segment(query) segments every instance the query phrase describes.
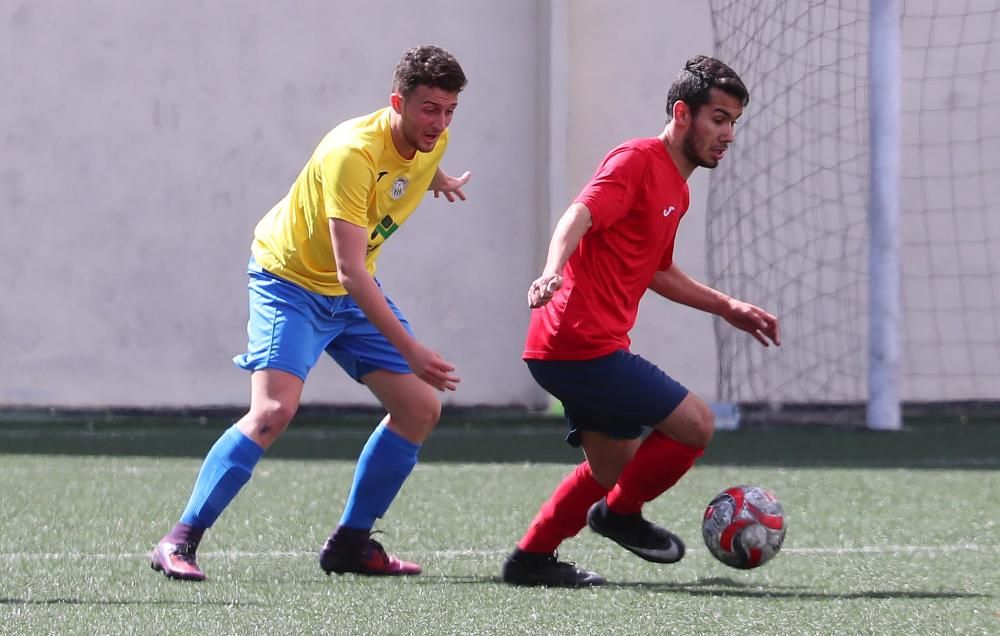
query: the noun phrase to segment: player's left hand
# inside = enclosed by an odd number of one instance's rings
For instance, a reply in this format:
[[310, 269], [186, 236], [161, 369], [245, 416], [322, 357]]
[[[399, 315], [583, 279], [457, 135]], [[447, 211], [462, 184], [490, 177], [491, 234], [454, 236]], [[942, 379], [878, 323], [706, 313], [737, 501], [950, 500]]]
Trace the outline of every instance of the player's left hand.
[[471, 179], [471, 172], [467, 171], [463, 173], [460, 177], [452, 177], [439, 170], [432, 181], [429, 189], [433, 192], [434, 197], [439, 198], [442, 193], [449, 202], [453, 202], [457, 199], [466, 200], [466, 196], [461, 188]]
[[764, 346], [769, 346], [769, 341], [780, 347], [779, 327], [777, 318], [760, 308], [742, 301], [733, 300], [726, 312], [721, 315], [727, 322], [740, 329], [749, 333]]

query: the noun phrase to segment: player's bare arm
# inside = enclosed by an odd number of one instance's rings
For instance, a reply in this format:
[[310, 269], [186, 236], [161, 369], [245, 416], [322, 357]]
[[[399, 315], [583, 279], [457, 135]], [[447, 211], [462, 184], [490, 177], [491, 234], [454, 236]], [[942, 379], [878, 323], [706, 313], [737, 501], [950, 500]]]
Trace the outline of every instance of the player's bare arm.
[[557, 223], [551, 238], [546, 262], [541, 276], [532, 283], [528, 291], [528, 303], [531, 308], [541, 307], [550, 301], [554, 293], [562, 287], [562, 273], [564, 266], [584, 235], [592, 225], [592, 217], [588, 208], [580, 203], [573, 203], [564, 213]]
[[704, 311], [718, 315], [734, 326], [749, 333], [765, 347], [771, 343], [780, 346], [779, 328], [777, 318], [764, 310], [751, 304], [728, 296], [717, 290], [695, 280], [682, 271], [675, 263], [669, 269], [657, 272], [654, 276], [649, 289], [670, 300]]
[[330, 219], [330, 229], [339, 280], [369, 320], [403, 356], [417, 377], [439, 390], [455, 390], [460, 378], [453, 374], [454, 366], [446, 362], [435, 352], [422, 344], [410, 335], [393, 313], [374, 279], [365, 268], [365, 256], [367, 245], [367, 229], [339, 219]]
[[466, 196], [461, 188], [471, 179], [471, 172], [466, 171], [459, 177], [454, 177], [450, 176], [438, 167], [428, 189], [433, 192], [434, 197], [438, 198], [442, 193], [449, 202], [454, 202], [456, 198], [465, 201]]

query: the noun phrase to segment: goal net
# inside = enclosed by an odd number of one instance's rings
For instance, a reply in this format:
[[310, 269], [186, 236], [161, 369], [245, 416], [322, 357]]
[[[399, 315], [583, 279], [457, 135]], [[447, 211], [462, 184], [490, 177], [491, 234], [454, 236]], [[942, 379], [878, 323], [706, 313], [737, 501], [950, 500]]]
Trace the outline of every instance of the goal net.
[[[766, 349], [720, 320], [716, 320], [719, 398], [748, 405], [833, 407], [862, 405], [867, 398], [869, 121], [868, 94], [879, 87], [868, 83], [869, 0], [711, 0], [716, 55], [739, 72], [750, 90], [752, 102], [737, 129], [737, 139], [726, 162], [713, 172], [707, 231], [709, 276], [714, 287], [768, 309], [781, 319], [783, 347]], [[1000, 398], [1000, 114], [1000, 4], [995, 0], [902, 0], [902, 160], [900, 252], [902, 273], [901, 398], [907, 403], [996, 403]]]

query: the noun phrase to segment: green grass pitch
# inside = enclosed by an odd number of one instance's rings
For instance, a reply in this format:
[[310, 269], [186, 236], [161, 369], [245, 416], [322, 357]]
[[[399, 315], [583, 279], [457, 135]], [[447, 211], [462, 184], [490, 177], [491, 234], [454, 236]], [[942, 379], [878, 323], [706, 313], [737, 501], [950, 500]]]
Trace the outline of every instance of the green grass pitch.
[[[820, 634], [1000, 634], [1000, 457], [1000, 425], [925, 426], [897, 434], [797, 430], [721, 433], [704, 459], [674, 489], [648, 506], [646, 514], [685, 537], [690, 551], [682, 562], [668, 567], [646, 563], [587, 530], [564, 544], [560, 556], [607, 576], [608, 587], [585, 590], [519, 589], [499, 583], [499, 563], [576, 456], [560, 442], [560, 426], [453, 422], [439, 429], [380, 529], [386, 547], [425, 566], [422, 576], [401, 579], [325, 576], [317, 565], [317, 551], [342, 509], [365, 428], [306, 426], [290, 430], [258, 467], [251, 482], [205, 538], [199, 558], [210, 579], [202, 584], [170, 581], [149, 569], [147, 551], [177, 518], [192, 485], [203, 454], [225, 424], [65, 423], [61, 425], [7, 422], [0, 431], [0, 633], [25, 634]], [[782, 501], [790, 524], [784, 549], [773, 561], [754, 571], [731, 570], [709, 556], [700, 539], [700, 517], [707, 501], [723, 487], [751, 482], [772, 488]]]

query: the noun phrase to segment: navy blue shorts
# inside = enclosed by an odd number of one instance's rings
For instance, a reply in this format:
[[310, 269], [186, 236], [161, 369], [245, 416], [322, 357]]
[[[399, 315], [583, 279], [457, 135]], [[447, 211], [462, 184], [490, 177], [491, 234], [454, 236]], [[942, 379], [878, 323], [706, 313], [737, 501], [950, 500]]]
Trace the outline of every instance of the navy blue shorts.
[[688, 393], [688, 389], [673, 379], [652, 363], [623, 349], [609, 355], [589, 360], [526, 360], [527, 366], [538, 384], [562, 403], [570, 430], [566, 440], [571, 446], [580, 447], [580, 430], [597, 431], [615, 439], [635, 439], [640, 437], [645, 427], [653, 427], [669, 416]]

